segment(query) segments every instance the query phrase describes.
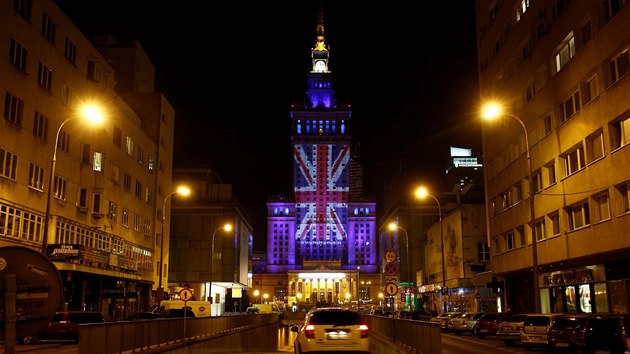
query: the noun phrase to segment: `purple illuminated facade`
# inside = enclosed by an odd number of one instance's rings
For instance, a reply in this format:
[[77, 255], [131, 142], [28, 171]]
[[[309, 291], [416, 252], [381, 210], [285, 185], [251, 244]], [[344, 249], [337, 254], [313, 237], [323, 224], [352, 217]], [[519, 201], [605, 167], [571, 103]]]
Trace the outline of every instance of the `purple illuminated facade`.
[[338, 105], [332, 85], [332, 76], [329, 66], [329, 52], [324, 37], [323, 17], [320, 16], [317, 27], [317, 42], [311, 53], [312, 67], [308, 74], [308, 88], [304, 105], [293, 105], [291, 113], [293, 156], [293, 195], [276, 198], [268, 203], [267, 273], [279, 273], [325, 267], [328, 271], [349, 270], [375, 274], [378, 270], [376, 219], [376, 204], [364, 197], [362, 186], [362, 170], [351, 144], [350, 127], [351, 110], [349, 105]]

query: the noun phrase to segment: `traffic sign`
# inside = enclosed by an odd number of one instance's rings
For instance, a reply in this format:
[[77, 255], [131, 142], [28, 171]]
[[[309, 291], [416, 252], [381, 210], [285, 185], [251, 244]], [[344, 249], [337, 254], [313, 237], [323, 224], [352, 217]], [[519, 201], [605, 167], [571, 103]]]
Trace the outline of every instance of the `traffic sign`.
[[398, 283], [398, 276], [386, 276], [385, 278], [385, 282], [388, 283], [392, 282], [394, 283]]
[[388, 296], [395, 296], [398, 291], [398, 286], [394, 283], [387, 283], [385, 287], [385, 291]]
[[397, 256], [396, 252], [393, 250], [389, 250], [385, 253], [384, 257], [387, 262], [392, 262], [396, 260]]
[[185, 302], [186, 302], [192, 299], [193, 295], [192, 290], [188, 288], [183, 288], [179, 293], [180, 299]]
[[398, 273], [398, 268], [397, 264], [393, 263], [387, 263], [385, 266], [385, 271], [386, 275], [390, 276], [397, 275]]

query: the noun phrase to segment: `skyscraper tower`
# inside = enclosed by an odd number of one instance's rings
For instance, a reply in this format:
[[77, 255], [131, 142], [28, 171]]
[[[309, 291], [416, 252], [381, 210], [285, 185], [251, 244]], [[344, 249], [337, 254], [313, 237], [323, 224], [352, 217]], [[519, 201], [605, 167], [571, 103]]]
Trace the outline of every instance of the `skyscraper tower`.
[[333, 79], [330, 67], [330, 51], [325, 41], [323, 13], [320, 9], [316, 28], [317, 32], [315, 46], [311, 50], [311, 67], [308, 73], [308, 85], [305, 100], [302, 104], [294, 104], [291, 111], [293, 159], [293, 195], [278, 197], [268, 203], [267, 273], [288, 272], [290, 288], [287, 295], [302, 294], [315, 301], [338, 301], [350, 293], [363, 299], [371, 297], [366, 278], [363, 283], [366, 288], [359, 289], [359, 273], [377, 275], [378, 268], [375, 203], [366, 199], [362, 190], [362, 170], [358, 160], [358, 152], [351, 149], [350, 120], [352, 113], [349, 105], [338, 105], [333, 88]]

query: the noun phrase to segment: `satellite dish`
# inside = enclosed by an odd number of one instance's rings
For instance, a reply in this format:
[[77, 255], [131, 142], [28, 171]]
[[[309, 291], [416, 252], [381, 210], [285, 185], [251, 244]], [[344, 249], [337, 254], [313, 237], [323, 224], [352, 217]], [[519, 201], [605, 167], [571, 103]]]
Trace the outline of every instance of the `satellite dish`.
[[[63, 297], [63, 293], [61, 276], [53, 263], [44, 255], [29, 248], [20, 246], [0, 247], [0, 292], [0, 309], [5, 313], [7, 286], [6, 279], [8, 275], [15, 275], [17, 289], [15, 298], [16, 332], [16, 337], [21, 339], [25, 342], [29, 342], [48, 321], [60, 307]], [[4, 338], [7, 332], [5, 316], [0, 317], [0, 338]]]

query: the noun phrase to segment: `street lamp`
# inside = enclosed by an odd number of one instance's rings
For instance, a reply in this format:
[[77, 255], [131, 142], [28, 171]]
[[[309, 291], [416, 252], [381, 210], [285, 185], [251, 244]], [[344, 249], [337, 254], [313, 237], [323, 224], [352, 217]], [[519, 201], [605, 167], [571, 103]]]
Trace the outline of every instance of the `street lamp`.
[[359, 284], [360, 276], [360, 266], [358, 266], [357, 269], [357, 286], [356, 284], [357, 292], [357, 306], [359, 305], [360, 295], [360, 288]]
[[[432, 195], [428, 193], [428, 191], [425, 187], [421, 186], [415, 190], [415, 193], [417, 198], [423, 199], [429, 197], [435, 200], [438, 205], [439, 218], [440, 228], [441, 250], [442, 274], [442, 287], [441, 292], [444, 296], [444, 292], [446, 288], [446, 278], [445, 255], [445, 247], [443, 231], [443, 225], [442, 218], [441, 207], [440, 203], [438, 199]], [[445, 300], [443, 303], [444, 312], [448, 311], [447, 310], [447, 303]]]
[[268, 303], [268, 300], [269, 296], [266, 292], [265, 294], [263, 294], [264, 301], [266, 301], [263, 303]]
[[56, 170], [57, 150], [60, 134], [62, 129], [65, 124], [72, 120], [79, 118], [85, 119], [92, 124], [101, 125], [104, 119], [104, 117], [101, 108], [94, 104], [89, 103], [82, 106], [80, 108], [77, 115], [70, 117], [63, 121], [57, 130], [56, 135], [51, 167], [47, 196], [45, 214], [43, 229], [42, 247], [41, 250], [42, 254], [46, 255], [49, 235], [49, 220], [51, 216], [51, 200], [53, 188], [55, 171]]
[[537, 251], [537, 238], [535, 230], [535, 222], [534, 185], [532, 167], [532, 161], [530, 152], [530, 148], [527, 129], [523, 121], [515, 114], [503, 111], [502, 107], [495, 103], [491, 103], [486, 105], [483, 111], [483, 118], [488, 119], [492, 119], [502, 115], [506, 115], [513, 118], [520, 123], [523, 129], [525, 137], [527, 163], [529, 183], [530, 201], [530, 225], [532, 240], [532, 269], [533, 279], [534, 301], [535, 312], [540, 313], [541, 309], [540, 298], [538, 262]]
[[259, 290], [254, 290], [254, 293], [253, 293], [256, 299], [257, 298], [259, 300], [259, 304], [260, 302], [259, 296], [260, 294]]
[[210, 274], [210, 289], [212, 285], [213, 267], [214, 258], [215, 250], [215, 241], [214, 243], [216, 233], [221, 230], [226, 230], [224, 231], [228, 232], [232, 230], [232, 225], [228, 223], [224, 224], [226, 225], [220, 227], [215, 230], [214, 231], [212, 235], [211, 252]]
[[176, 190], [170, 193], [164, 198], [162, 212], [161, 232], [160, 247], [160, 256], [159, 261], [160, 263], [158, 271], [159, 279], [158, 278], [157, 301], [158, 308], [163, 298], [163, 294], [164, 290], [163, 285], [163, 274], [164, 266], [163, 262], [164, 252], [164, 240], [165, 236], [164, 231], [166, 216], [166, 205], [167, 201], [172, 195], [177, 194], [185, 197], [191, 194], [191, 190], [186, 186], [179, 186]]

